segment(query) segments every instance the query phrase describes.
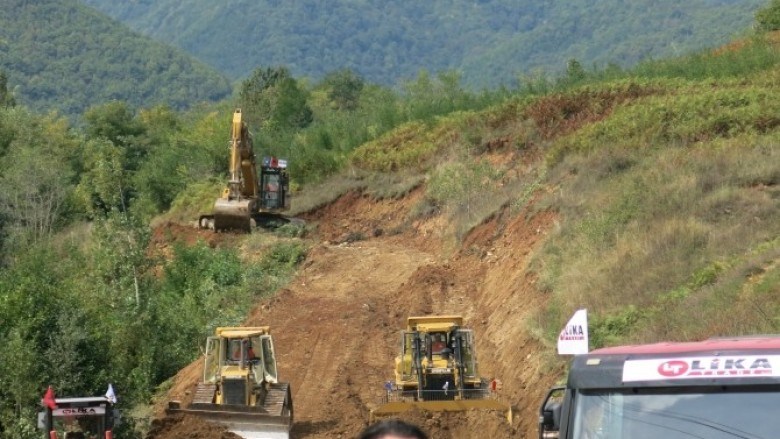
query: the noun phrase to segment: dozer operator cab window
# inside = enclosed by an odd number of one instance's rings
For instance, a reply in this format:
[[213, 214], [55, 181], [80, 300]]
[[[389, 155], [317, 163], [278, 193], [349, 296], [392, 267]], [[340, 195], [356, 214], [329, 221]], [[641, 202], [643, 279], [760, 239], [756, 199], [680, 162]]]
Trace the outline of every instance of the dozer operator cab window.
[[[407, 381], [412, 379], [416, 376], [415, 367], [415, 332], [409, 332], [403, 331], [401, 339], [401, 355], [400, 357], [401, 361], [399, 366], [400, 368], [399, 372], [403, 380]], [[420, 341], [421, 345], [423, 342], [421, 339]]]
[[459, 339], [456, 343], [460, 345], [460, 354], [464, 369], [464, 376], [470, 378], [477, 378], [476, 363], [477, 362], [474, 342], [473, 331], [469, 329], [459, 329], [455, 336]]
[[270, 382], [277, 382], [278, 379], [277, 368], [273, 346], [273, 342], [270, 335], [265, 335], [254, 338], [252, 343], [261, 347], [261, 357], [260, 361], [262, 362], [263, 370], [263, 374], [266, 380]]
[[446, 333], [432, 333], [430, 337], [430, 348], [431, 354], [436, 355], [442, 354], [447, 347], [447, 337]]
[[227, 349], [228, 360], [232, 362], [240, 362], [242, 358], [242, 348], [243, 344], [241, 339], [229, 339], [228, 344], [228, 351]]
[[216, 380], [220, 365], [220, 341], [219, 337], [212, 337], [208, 337], [206, 346], [204, 372], [204, 382], [214, 383]]

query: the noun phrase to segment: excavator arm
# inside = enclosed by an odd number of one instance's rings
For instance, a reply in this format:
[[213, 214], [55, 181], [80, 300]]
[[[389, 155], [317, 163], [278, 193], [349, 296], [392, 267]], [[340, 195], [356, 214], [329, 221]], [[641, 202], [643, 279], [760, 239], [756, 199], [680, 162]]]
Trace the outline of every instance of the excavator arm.
[[254, 224], [266, 227], [277, 226], [291, 221], [279, 213], [289, 209], [287, 162], [273, 157], [264, 158], [262, 167], [258, 167], [253, 147], [252, 135], [243, 119], [243, 114], [239, 108], [234, 111], [231, 127], [231, 132], [228, 182], [221, 195], [215, 202], [212, 214], [200, 216], [198, 224], [201, 229], [213, 229], [217, 231], [234, 230], [250, 232]]
[[230, 173], [230, 179], [223, 198], [231, 200], [240, 200], [246, 198], [257, 198], [259, 193], [258, 186], [256, 161], [252, 142], [252, 138], [247, 126], [243, 121], [241, 110], [237, 109], [233, 114], [233, 118], [231, 132], [231, 156], [229, 169]]

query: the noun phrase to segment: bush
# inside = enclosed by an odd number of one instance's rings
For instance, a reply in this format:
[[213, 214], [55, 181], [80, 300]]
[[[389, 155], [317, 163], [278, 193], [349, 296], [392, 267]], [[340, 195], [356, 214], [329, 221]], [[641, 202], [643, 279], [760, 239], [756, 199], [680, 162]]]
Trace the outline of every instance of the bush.
[[764, 8], [758, 10], [755, 15], [757, 28], [761, 31], [768, 32], [780, 29], [780, 0], [771, 0], [771, 2]]

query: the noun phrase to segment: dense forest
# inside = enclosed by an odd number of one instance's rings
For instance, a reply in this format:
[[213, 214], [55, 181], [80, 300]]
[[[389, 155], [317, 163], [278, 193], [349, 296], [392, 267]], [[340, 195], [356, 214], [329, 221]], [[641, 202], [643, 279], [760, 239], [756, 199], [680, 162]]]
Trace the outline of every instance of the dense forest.
[[55, 110], [71, 115], [80, 114], [91, 105], [115, 99], [137, 106], [149, 106], [159, 103], [165, 103], [175, 108], [183, 108], [202, 101], [214, 101], [224, 98], [232, 92], [230, 82], [216, 70], [182, 52], [131, 31], [125, 26], [74, 0], [9, 0], [4, 3], [0, 15], [0, 70], [4, 71], [16, 99], [31, 109], [44, 112]]
[[[111, 381], [125, 410], [147, 404], [168, 378], [199, 355], [198, 347], [215, 326], [240, 323], [249, 304], [281, 287], [306, 255], [307, 243], [297, 227], [282, 227], [270, 239], [256, 233], [246, 245], [262, 249], [260, 258], [243, 258], [236, 247], [212, 248], [206, 242], [182, 243], [154, 252], [163, 221], [189, 222], [210, 207], [225, 181], [228, 126], [233, 108], [240, 107], [249, 115], [257, 152], [289, 158], [296, 196], [324, 187], [332, 198], [343, 188], [363, 190], [372, 197], [389, 197], [425, 183], [422, 198], [413, 215], [449, 215], [456, 239], [499, 209], [520, 210], [538, 188], [550, 188], [543, 207], [559, 214], [559, 226], [535, 260], [540, 290], [551, 296], [545, 319], [533, 329], [544, 339], [552, 340], [575, 300], [585, 298], [601, 310], [592, 317], [595, 345], [676, 334], [780, 332], [778, 290], [780, 148], [780, 123], [776, 84], [780, 74], [780, 53], [773, 32], [780, 28], [780, 2], [775, 1], [757, 16], [757, 33], [722, 49], [636, 64], [633, 68], [588, 68], [573, 60], [556, 80], [539, 78], [513, 90], [473, 91], [454, 72], [421, 73], [397, 89], [371, 82], [351, 69], [336, 70], [315, 81], [300, 78], [285, 67], [254, 68], [227, 99], [180, 109], [173, 104], [147, 105], [97, 94], [69, 108], [85, 108], [76, 124], [61, 115], [25, 105], [22, 93], [11, 93], [16, 76], [3, 64], [0, 80], [0, 353], [0, 438], [39, 438], [35, 425], [40, 398], [49, 383], [63, 395], [102, 394]], [[489, 148], [525, 149], [532, 145], [544, 155], [543, 166], [520, 177], [484, 160]], [[16, 2], [17, 30], [21, 32], [42, 20], [30, 2]], [[134, 419], [128, 416], [116, 438], [137, 438]], [[72, 5], [72, 20], [80, 20], [80, 8], [66, 1], [45, 3], [50, 7]], [[24, 65], [24, 56], [16, 54], [12, 66]], [[698, 317], [714, 323], [702, 329]], [[191, 91], [194, 101], [209, 97]], [[3, 43], [13, 40], [3, 27]]]
[[569, 59], [576, 59], [585, 66], [615, 64], [625, 68], [643, 59], [675, 56], [724, 43], [747, 28], [762, 0], [696, 0], [683, 2], [668, 0], [545, 2], [506, 0], [409, 1], [353, 0], [290, 2], [274, 0], [250, 1], [233, 0], [214, 3], [209, 0], [166, 0], [150, 1], [82, 0], [145, 34], [183, 49], [235, 79], [244, 78], [257, 66], [287, 65], [295, 75], [318, 79], [334, 70], [349, 68], [372, 82], [395, 86], [401, 79], [411, 79], [422, 69], [434, 72], [453, 70], [461, 72], [465, 84], [477, 87], [503, 85], [513, 86], [519, 77], [545, 72], [554, 75], [564, 70]]

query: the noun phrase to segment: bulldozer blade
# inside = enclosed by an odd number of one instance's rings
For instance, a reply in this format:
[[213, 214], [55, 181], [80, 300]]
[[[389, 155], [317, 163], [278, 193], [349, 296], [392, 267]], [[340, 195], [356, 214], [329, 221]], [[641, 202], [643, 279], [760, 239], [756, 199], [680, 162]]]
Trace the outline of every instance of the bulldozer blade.
[[213, 211], [213, 225], [215, 231], [236, 230], [248, 232], [251, 231], [254, 200], [249, 199], [239, 200], [232, 200], [220, 198], [215, 203]]
[[388, 416], [406, 412], [415, 409], [434, 412], [451, 412], [466, 411], [474, 409], [500, 411], [504, 413], [509, 424], [512, 425], [512, 407], [493, 399], [486, 399], [476, 400], [468, 399], [466, 400], [426, 401], [394, 401], [385, 403], [370, 412], [372, 420], [379, 417]]
[[291, 416], [278, 416], [269, 414], [260, 408], [241, 406], [235, 406], [211, 404], [194, 404], [187, 409], [169, 407], [165, 412], [170, 415], [177, 414], [184, 414], [193, 415], [212, 423], [223, 425], [230, 431], [246, 439], [289, 439], [292, 422]]

